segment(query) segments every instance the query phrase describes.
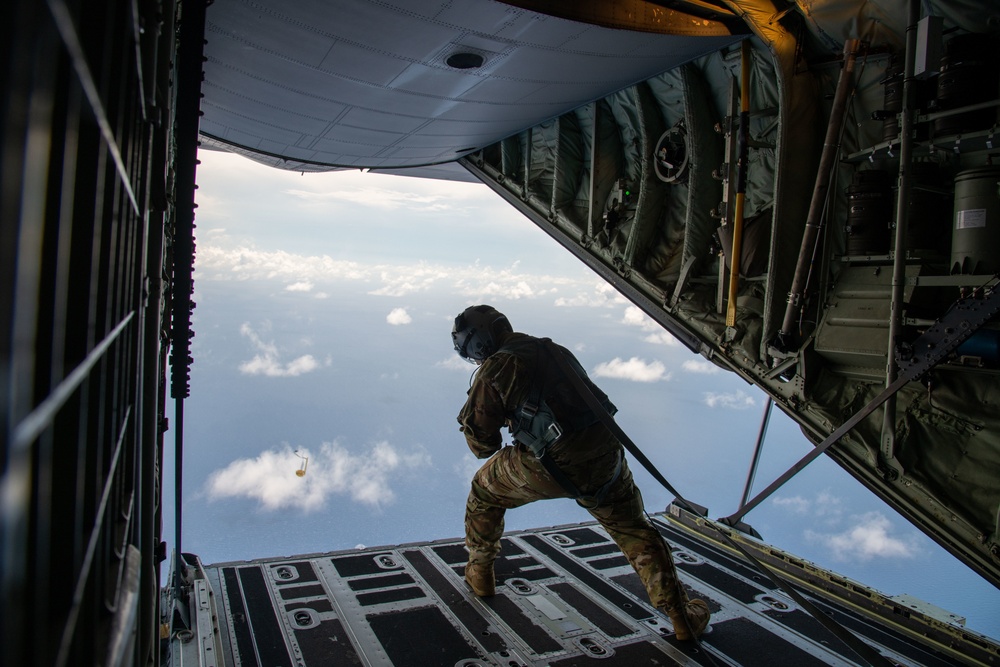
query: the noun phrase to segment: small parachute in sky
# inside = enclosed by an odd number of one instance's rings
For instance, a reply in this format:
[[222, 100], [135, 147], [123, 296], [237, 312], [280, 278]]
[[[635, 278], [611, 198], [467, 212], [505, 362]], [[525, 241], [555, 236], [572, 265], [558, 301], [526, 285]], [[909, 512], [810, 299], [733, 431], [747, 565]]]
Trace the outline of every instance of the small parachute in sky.
[[295, 455], [302, 459], [302, 463], [299, 469], [296, 470], [295, 473], [298, 477], [304, 477], [306, 473], [309, 459], [305, 456], [299, 454], [298, 450], [294, 450]]

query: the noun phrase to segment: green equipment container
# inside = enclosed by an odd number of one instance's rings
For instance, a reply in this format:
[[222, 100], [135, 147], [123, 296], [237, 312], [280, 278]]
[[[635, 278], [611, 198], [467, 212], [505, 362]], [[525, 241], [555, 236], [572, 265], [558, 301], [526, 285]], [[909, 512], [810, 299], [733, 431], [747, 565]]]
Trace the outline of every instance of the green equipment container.
[[988, 166], [963, 171], [956, 175], [951, 257], [952, 274], [989, 274], [1000, 271], [1000, 167]]

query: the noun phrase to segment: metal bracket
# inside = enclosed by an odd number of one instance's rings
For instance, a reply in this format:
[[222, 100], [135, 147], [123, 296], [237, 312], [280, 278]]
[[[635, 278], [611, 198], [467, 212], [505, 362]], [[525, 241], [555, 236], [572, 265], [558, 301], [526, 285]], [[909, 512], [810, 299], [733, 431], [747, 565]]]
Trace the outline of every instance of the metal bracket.
[[932, 326], [928, 329], [904, 351], [897, 351], [897, 361], [900, 371], [900, 376], [907, 376], [914, 379], [923, 375], [961, 344], [1000, 311], [1000, 289], [989, 289], [982, 299], [967, 298], [959, 300]]
[[900, 372], [897, 378], [876, 397], [834, 431], [798, 462], [732, 515], [719, 519], [722, 523], [733, 526], [755, 507], [851, 430], [909, 382], [922, 376], [946, 357], [983, 325], [1000, 312], [1000, 290], [993, 287], [984, 292], [982, 298], [963, 298], [956, 302], [938, 321], [911, 345], [906, 359], [897, 358]]

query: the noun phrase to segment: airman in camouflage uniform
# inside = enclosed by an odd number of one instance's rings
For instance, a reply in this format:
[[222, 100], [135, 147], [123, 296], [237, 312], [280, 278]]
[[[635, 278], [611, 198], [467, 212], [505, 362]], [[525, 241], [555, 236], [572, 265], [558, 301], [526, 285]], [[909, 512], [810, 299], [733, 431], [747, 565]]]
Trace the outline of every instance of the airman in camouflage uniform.
[[[495, 594], [493, 563], [499, 554], [505, 511], [541, 499], [574, 497], [523, 443], [503, 447], [501, 427], [510, 428], [540, 371], [546, 374], [546, 400], [564, 432], [547, 450], [547, 455], [583, 496], [575, 498], [604, 528], [621, 549], [641, 579], [654, 606], [667, 612], [674, 624], [678, 639], [696, 638], [708, 624], [708, 606], [701, 600], [689, 601], [679, 583], [667, 543], [645, 516], [642, 498], [623, 455], [623, 447], [565, 377], [541, 360], [536, 338], [512, 331], [504, 316], [488, 306], [474, 306], [457, 318], [453, 338], [461, 356], [481, 364], [458, 419], [470, 449], [477, 458], [488, 459], [473, 478], [465, 516], [466, 544], [470, 554], [465, 578], [476, 595], [487, 596]], [[477, 336], [492, 338], [478, 353], [470, 351], [461, 331], [470, 332], [474, 343]], [[614, 412], [607, 396], [583, 374], [583, 378], [595, 396]], [[489, 333], [470, 326], [496, 317]], [[559, 348], [569, 359], [573, 356], [564, 348]]]

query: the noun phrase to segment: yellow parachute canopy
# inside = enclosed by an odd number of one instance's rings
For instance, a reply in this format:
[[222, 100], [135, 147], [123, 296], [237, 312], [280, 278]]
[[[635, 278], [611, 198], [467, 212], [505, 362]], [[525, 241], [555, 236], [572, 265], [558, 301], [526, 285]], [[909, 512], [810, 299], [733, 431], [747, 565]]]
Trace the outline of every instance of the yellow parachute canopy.
[[295, 473], [299, 477], [304, 477], [308, 466], [308, 457], [299, 454], [297, 449], [294, 452], [296, 456], [303, 460], [301, 466]]

